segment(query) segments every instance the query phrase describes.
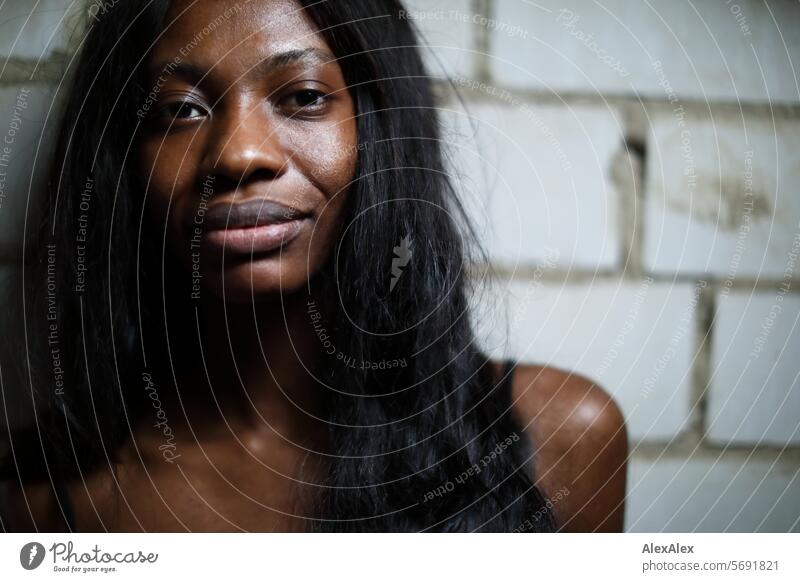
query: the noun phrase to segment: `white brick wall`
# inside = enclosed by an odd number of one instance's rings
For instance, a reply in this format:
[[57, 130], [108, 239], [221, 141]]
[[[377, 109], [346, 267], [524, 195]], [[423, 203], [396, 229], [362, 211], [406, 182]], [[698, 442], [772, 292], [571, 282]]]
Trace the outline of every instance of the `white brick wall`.
[[[800, 167], [797, 153], [800, 149], [800, 117], [764, 111], [683, 112], [660, 106], [650, 114], [652, 124], [648, 142], [648, 194], [646, 202], [645, 263], [647, 269], [655, 273], [712, 274], [724, 279], [729, 276], [780, 279], [786, 263], [786, 251], [800, 228]], [[800, 278], [799, 268], [793, 278]]]
[[71, 0], [9, 0], [0, 4], [0, 55], [10, 55], [38, 60], [47, 58], [52, 51], [63, 49], [68, 43], [75, 22], [73, 11], [78, 3]]
[[41, 191], [46, 179], [47, 158], [52, 149], [54, 109], [53, 98], [54, 91], [49, 85], [39, 84], [0, 86], [0, 250], [0, 257], [6, 259], [19, 254], [26, 221], [24, 217], [29, 216], [28, 228], [36, 228], [36, 211]]
[[[484, 229], [494, 263], [502, 277], [478, 302], [479, 334], [490, 353], [576, 370], [601, 384], [616, 397], [626, 415], [632, 441], [627, 526], [636, 531], [800, 531], [798, 486], [800, 415], [798, 395], [798, 242], [800, 238], [800, 94], [790, 62], [800, 63], [800, 7], [789, 3], [731, 2], [531, 2], [495, 0], [487, 3], [493, 22], [477, 79], [454, 78], [476, 120], [476, 136], [455, 129], [455, 168], [466, 200]], [[748, 363], [747, 356], [776, 300], [781, 308], [759, 358]], [[538, 111], [552, 132], [542, 134], [518, 112], [523, 102]], [[570, 151], [574, 169], [565, 173], [554, 153]], [[549, 228], [531, 228], [548, 216], [558, 217]], [[573, 131], [577, 110], [587, 121]]]
[[[454, 159], [456, 179], [461, 183], [464, 196], [469, 199], [475, 221], [485, 227], [485, 244], [496, 262], [510, 266], [533, 263], [546, 259], [549, 249], [558, 250], [558, 264], [563, 269], [611, 269], [618, 264], [620, 251], [616, 225], [616, 191], [607, 176], [612, 156], [623, 147], [622, 127], [616, 109], [599, 106], [554, 107], [516, 99], [510, 103], [476, 102], [444, 111], [444, 117], [451, 123], [444, 136]], [[480, 98], [480, 90], [470, 93]]]
[[[547, 0], [531, 2], [501, 0], [492, 3], [495, 20], [510, 25], [521, 24], [525, 32], [517, 35], [501, 25], [492, 33], [490, 49], [494, 79], [503, 86], [584, 93], [631, 94], [659, 97], [663, 94], [662, 79], [653, 63], [660, 60], [666, 78], [680, 97], [704, 100], [797, 102], [798, 91], [791, 64], [795, 62], [800, 40], [800, 17], [795, 6], [788, 2], [770, 2], [768, 10], [758, 0], [678, 2], [632, 2], [624, 0], [593, 2], [586, 0]], [[741, 9], [736, 15], [734, 5]]]
[[[800, 240], [800, 96], [797, 66], [800, 61], [800, 5], [790, 1], [720, 0], [630, 2], [579, 0], [412, 0], [408, 12], [424, 34], [425, 56], [435, 78], [448, 74], [465, 102], [449, 97], [442, 104], [446, 145], [456, 183], [483, 235], [499, 280], [474, 300], [481, 342], [493, 355], [568, 368], [588, 376], [614, 394], [626, 415], [632, 441], [626, 523], [634, 531], [800, 531], [800, 442], [798, 244]], [[33, 153], [48, 105], [46, 93], [58, 78], [44, 78], [34, 83], [0, 213], [0, 279], [15, 280]], [[61, 16], [70, 0], [39, 2], [8, 0], [0, 6], [0, 57], [12, 56], [31, 72], [54, 62], [68, 35]], [[8, 129], [21, 77], [0, 68], [0, 135]]]
[[474, 48], [478, 25], [472, 21], [474, 14], [471, 0], [440, 0], [434, 3], [426, 0], [412, 0], [406, 3], [406, 17], [415, 24], [421, 36], [420, 45], [431, 75], [438, 77], [444, 77], [452, 75], [474, 75], [477, 58]]
[[800, 444], [800, 367], [796, 361], [800, 350], [800, 297], [782, 294], [780, 290], [754, 293], [736, 292], [729, 295], [720, 295], [713, 341], [712, 360], [712, 378], [707, 421], [707, 437], [715, 442], [748, 445], [769, 445]]
[[647, 278], [640, 281], [596, 281], [583, 284], [558, 284], [529, 281], [497, 286], [501, 300], [505, 298], [505, 315], [495, 320], [494, 330], [484, 345], [499, 357], [511, 356], [520, 360], [574, 370], [593, 380], [613, 394], [626, 413], [629, 434], [634, 440], [669, 441], [685, 429], [689, 417], [691, 368], [695, 336], [696, 289], [690, 285], [664, 285]]
[[786, 461], [771, 455], [752, 455], [737, 453], [687, 453], [687, 457], [634, 458], [629, 467], [626, 527], [628, 531], [651, 532], [671, 531], [692, 532], [784, 532], [797, 530], [797, 501], [800, 496], [800, 476], [797, 457]]

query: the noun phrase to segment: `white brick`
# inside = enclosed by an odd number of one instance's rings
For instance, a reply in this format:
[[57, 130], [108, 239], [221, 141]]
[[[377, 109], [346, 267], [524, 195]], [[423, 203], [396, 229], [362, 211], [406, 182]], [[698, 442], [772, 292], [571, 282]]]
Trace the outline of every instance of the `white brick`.
[[713, 338], [712, 366], [713, 376], [708, 402], [707, 423], [707, 435], [710, 440], [723, 443], [775, 445], [800, 444], [800, 320], [800, 297], [775, 293], [752, 294], [738, 292], [719, 298]]
[[[773, 3], [768, 8], [758, 0], [651, 3], [609, 0], [600, 3], [589, 0], [541, 0], [534, 3], [521, 0], [502, 0], [494, 3], [496, 20], [500, 23], [492, 34], [490, 48], [496, 80], [503, 85], [561, 91], [624, 93], [635, 91], [645, 96], [664, 97], [666, 93], [660, 83], [665, 82], [682, 98], [771, 101], [797, 101], [798, 95], [792, 63], [800, 57], [800, 7], [795, 3]], [[739, 7], [750, 34], [742, 30], [732, 9]], [[663, 78], [652, 64], [659, 60], [663, 68]], [[515, 32], [515, 25], [521, 25], [523, 33]]]
[[506, 265], [533, 264], [557, 250], [560, 268], [609, 269], [617, 264], [620, 251], [616, 227], [616, 208], [617, 194], [607, 175], [613, 155], [621, 148], [622, 139], [616, 111], [592, 106], [573, 107], [541, 106], [510, 101], [506, 104], [470, 103], [464, 110], [444, 112], [447, 123], [444, 139], [454, 158], [454, 177], [493, 258]]
[[[782, 277], [787, 261], [786, 253], [800, 226], [800, 167], [796, 162], [800, 144], [800, 119], [772, 119], [768, 116], [722, 114], [708, 115], [688, 114], [682, 119], [669, 111], [660, 108], [651, 114], [652, 129], [648, 144], [645, 258], [646, 269], [658, 273], [712, 274], [724, 278]], [[800, 277], [799, 268], [794, 277]]]
[[505, 298], [504, 313], [500, 316], [493, 314], [481, 323], [479, 344], [496, 358], [510, 356], [523, 361], [575, 371], [597, 382], [616, 398], [626, 416], [629, 434], [633, 440], [667, 441], [685, 429], [690, 407], [690, 368], [695, 342], [696, 288], [690, 285], [666, 286], [645, 279], [639, 284], [632, 282], [588, 282], [584, 285], [544, 283], [534, 277], [528, 282], [500, 283], [488, 293]]
[[477, 25], [473, 22], [472, 0], [406, 0], [405, 4], [407, 15], [417, 27], [421, 35], [422, 52], [431, 75], [435, 77], [452, 76], [470, 76], [474, 75], [476, 58], [475, 47], [475, 38]]
[[641, 532], [779, 532], [800, 531], [800, 479], [796, 462], [776, 463], [733, 453], [717, 456], [710, 453], [685, 459], [664, 458], [654, 462], [633, 457], [629, 465], [626, 507], [626, 531]]
[[41, 0], [37, 3], [30, 0], [10, 0], [0, 4], [0, 55], [10, 55], [35, 59], [45, 59], [52, 50], [64, 49], [76, 23], [77, 3], [71, 0]]
[[46, 172], [52, 148], [55, 110], [51, 111], [53, 90], [44, 84], [20, 87], [0, 87], [0, 247], [5, 255], [15, 253], [20, 245], [27, 214], [28, 229], [37, 228], [36, 207], [47, 177]]

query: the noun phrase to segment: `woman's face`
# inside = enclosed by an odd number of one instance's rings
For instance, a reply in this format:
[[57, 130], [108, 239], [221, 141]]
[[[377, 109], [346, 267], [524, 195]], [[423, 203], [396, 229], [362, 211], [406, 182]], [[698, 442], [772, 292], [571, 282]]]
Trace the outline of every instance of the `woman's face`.
[[330, 255], [340, 230], [346, 193], [355, 171], [357, 152], [355, 110], [340, 68], [325, 41], [297, 4], [289, 1], [177, 0], [171, 5], [164, 34], [159, 39], [149, 59], [149, 96], [138, 113], [146, 128], [139, 146], [141, 177], [145, 180], [148, 212], [159, 228], [166, 228], [167, 245], [191, 273], [195, 299], [206, 288], [230, 301], [245, 301], [272, 293], [297, 291]]

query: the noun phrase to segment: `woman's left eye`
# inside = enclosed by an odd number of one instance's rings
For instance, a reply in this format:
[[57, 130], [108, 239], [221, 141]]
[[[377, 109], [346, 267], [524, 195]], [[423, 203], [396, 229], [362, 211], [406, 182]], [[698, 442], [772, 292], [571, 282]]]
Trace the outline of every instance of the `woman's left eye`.
[[284, 98], [280, 105], [292, 113], [300, 113], [298, 114], [317, 112], [326, 106], [329, 98], [326, 94], [320, 91], [312, 89], [304, 89], [293, 93]]
[[165, 112], [170, 119], [178, 120], [195, 119], [201, 117], [205, 113], [199, 106], [187, 101], [180, 102], [171, 104], [165, 108]]

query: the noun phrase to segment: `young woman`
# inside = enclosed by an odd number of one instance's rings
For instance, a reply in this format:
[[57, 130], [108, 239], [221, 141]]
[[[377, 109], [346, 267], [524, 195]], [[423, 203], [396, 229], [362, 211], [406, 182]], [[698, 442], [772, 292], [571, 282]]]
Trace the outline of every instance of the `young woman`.
[[5, 470], [8, 510], [2, 524], [9, 530], [147, 531], [614, 531], [622, 527], [627, 445], [621, 414], [606, 393], [583, 378], [553, 369], [491, 361], [476, 347], [467, 309], [470, 286], [464, 267], [477, 259], [467, 222], [444, 168], [433, 90], [420, 58], [417, 38], [398, 1], [144, 0], [110, 4], [97, 11], [70, 72], [72, 79], [54, 164], [38, 260], [27, 284], [40, 290], [25, 310], [29, 341], [23, 347], [38, 420], [26, 434], [13, 434]]

